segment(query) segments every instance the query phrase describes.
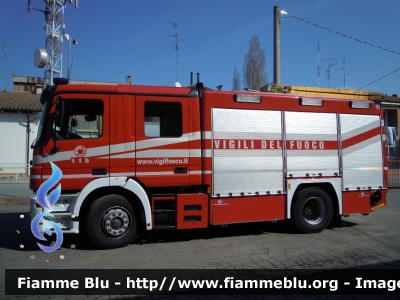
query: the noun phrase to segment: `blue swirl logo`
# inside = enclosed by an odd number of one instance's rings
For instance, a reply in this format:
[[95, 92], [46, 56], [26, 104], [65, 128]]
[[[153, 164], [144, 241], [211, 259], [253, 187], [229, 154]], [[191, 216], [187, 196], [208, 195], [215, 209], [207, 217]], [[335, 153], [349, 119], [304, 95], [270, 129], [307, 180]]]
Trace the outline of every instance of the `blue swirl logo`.
[[[49, 179], [42, 183], [38, 190], [37, 195], [37, 202], [43, 207], [50, 209], [57, 201], [61, 193], [61, 183], [47, 196], [47, 192], [62, 178], [62, 172], [54, 163], [50, 162], [52, 169], [52, 174]], [[63, 239], [63, 234], [61, 228], [55, 223], [51, 221], [46, 221], [51, 225], [54, 230], [56, 234], [56, 243], [52, 246], [45, 246], [37, 242], [37, 244], [43, 251], [48, 252], [52, 252], [58, 249], [62, 245]], [[39, 226], [40, 220], [44, 217], [54, 217], [50, 212], [44, 212], [39, 214], [32, 220], [31, 225], [31, 230], [34, 236], [40, 240], [47, 241], [40, 231]], [[52, 234], [51, 230], [44, 226], [44, 231], [47, 235], [51, 236]]]

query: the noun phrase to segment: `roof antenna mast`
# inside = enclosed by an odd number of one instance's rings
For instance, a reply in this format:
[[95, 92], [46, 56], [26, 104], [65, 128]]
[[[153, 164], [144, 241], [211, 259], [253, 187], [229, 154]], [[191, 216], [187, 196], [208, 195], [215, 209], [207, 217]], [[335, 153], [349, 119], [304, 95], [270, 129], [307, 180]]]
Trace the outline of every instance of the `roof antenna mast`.
[[344, 78], [344, 87], [342, 88], [346, 89], [346, 75], [351, 75], [350, 73], [346, 73], [345, 70], [345, 64], [346, 60], [347, 59], [343, 58], [343, 67], [336, 70], [343, 70], [343, 75], [337, 75], [339, 76], [343, 76]]
[[[332, 64], [330, 64], [328, 65], [328, 69], [326, 69], [327, 73], [329, 87], [330, 89], [330, 78], [331, 80], [330, 72], [330, 68], [334, 65], [336, 65], [336, 63]], [[330, 58], [332, 59], [321, 60], [324, 61], [328, 61], [328, 62], [337, 59], [335, 58]]]
[[182, 41], [183, 41], [183, 39], [179, 39], [178, 32], [178, 24], [175, 22], [169, 22], [174, 26], [175, 30], [175, 34], [169, 37], [174, 37], [175, 39], [176, 40], [172, 43], [175, 43], [176, 57], [176, 84], [178, 84], [178, 73], [179, 55], [179, 42]]
[[8, 90], [7, 89], [7, 78], [8, 74], [7, 76], [8, 70], [8, 48], [7, 44], [3, 44], [4, 56], [6, 61], [5, 70], [5, 86], [4, 91]]
[[62, 77], [62, 64], [63, 42], [65, 31], [64, 12], [67, 2], [71, 3], [76, 9], [78, 6], [78, 0], [43, 0], [45, 3], [45, 8], [44, 10], [33, 8], [31, 6], [31, 0], [28, 0], [28, 14], [31, 9], [44, 13], [45, 20], [44, 27], [46, 38], [46, 49], [37, 48], [34, 53], [34, 65], [39, 68], [45, 68], [44, 79], [44, 85], [53, 84], [53, 77]]

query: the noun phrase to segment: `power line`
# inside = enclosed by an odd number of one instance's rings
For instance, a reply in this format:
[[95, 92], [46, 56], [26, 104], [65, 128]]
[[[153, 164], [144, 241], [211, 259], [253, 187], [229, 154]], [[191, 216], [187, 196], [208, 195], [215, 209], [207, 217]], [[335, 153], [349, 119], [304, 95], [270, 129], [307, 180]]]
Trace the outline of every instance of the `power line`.
[[285, 14], [281, 16], [284, 18], [291, 18], [289, 17], [295, 18], [299, 20], [310, 24], [323, 29], [327, 30], [331, 32], [354, 40], [371, 46], [378, 48], [382, 50], [390, 52], [395, 54], [400, 55], [400, 53], [383, 47], [367, 42], [339, 32], [328, 28], [317, 24], [312, 22], [293, 15], [291, 15]]
[[[354, 40], [380, 49], [389, 52], [399, 55], [400, 55], [400, 53], [380, 46], [364, 41], [342, 33], [323, 26], [293, 15], [289, 15], [285, 12], [282, 11], [282, 17], [285, 18], [289, 18], [291, 17], [307, 23], [312, 25], [326, 30], [331, 32]], [[359, 90], [360, 90], [384, 78], [400, 70], [400, 68], [399, 68], [368, 84], [358, 89]]]
[[380, 80], [400, 70], [400, 68], [398, 69], [397, 69], [393, 71], [388, 74], [387, 74], [380, 78], [358, 89], [359, 90], [360, 90]]

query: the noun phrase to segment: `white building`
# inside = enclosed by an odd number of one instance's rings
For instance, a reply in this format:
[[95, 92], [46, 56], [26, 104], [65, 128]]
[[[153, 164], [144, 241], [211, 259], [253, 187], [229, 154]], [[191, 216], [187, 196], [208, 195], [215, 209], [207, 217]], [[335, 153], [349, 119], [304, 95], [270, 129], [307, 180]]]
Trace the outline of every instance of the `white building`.
[[30, 146], [36, 135], [37, 126], [40, 119], [42, 108], [40, 101], [40, 96], [31, 92], [0, 91], [0, 173], [15, 173], [13, 172], [23, 173], [27, 170], [27, 166], [32, 158], [32, 150]]
[[[37, 127], [40, 120], [42, 105], [39, 100], [43, 89], [43, 78], [36, 77], [18, 76], [12, 73], [13, 87], [13, 91], [0, 91], [0, 176], [6, 174], [25, 173], [28, 175], [30, 161], [32, 158], [33, 151], [30, 147], [37, 134]], [[81, 84], [115, 84], [117, 83], [87, 81], [83, 80], [71, 80], [70, 83]]]

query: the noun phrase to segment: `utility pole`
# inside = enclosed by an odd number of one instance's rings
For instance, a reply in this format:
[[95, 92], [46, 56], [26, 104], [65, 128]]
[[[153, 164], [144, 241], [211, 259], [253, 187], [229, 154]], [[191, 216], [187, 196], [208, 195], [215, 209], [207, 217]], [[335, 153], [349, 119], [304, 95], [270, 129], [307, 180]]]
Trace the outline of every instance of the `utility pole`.
[[280, 84], [280, 10], [279, 6], [274, 6], [274, 83], [276, 84]]
[[68, 42], [68, 68], [67, 77], [69, 82], [71, 71], [71, 66], [70, 62], [71, 44], [77, 45], [79, 43], [72, 37], [68, 35], [70, 34], [65, 34], [64, 37]]

